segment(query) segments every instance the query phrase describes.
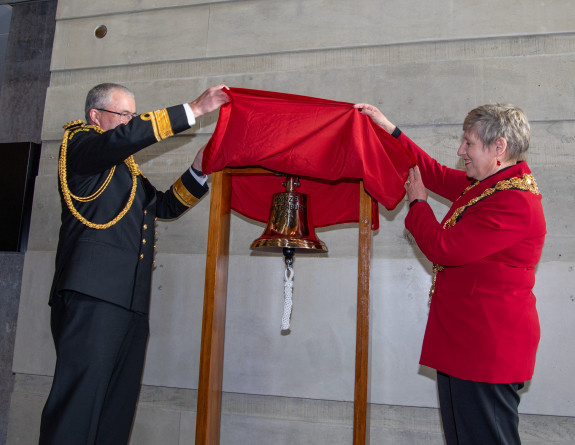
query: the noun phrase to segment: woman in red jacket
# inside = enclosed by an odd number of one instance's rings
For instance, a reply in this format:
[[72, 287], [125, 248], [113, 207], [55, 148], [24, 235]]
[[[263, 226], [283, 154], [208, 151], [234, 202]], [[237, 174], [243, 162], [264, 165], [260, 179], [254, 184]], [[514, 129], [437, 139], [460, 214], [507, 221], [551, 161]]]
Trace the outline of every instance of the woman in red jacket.
[[[465, 164], [466, 172], [443, 166], [429, 156], [394, 125], [376, 108], [368, 104], [356, 104], [357, 108], [402, 142], [416, 157], [417, 165], [410, 170], [406, 186], [410, 207], [405, 223], [421, 250], [434, 265], [434, 281], [430, 295], [430, 310], [419, 363], [437, 369], [438, 388], [442, 420], [447, 444], [520, 444], [518, 429], [518, 392], [532, 376], [540, 333], [535, 297], [532, 292], [536, 266], [540, 258], [546, 232], [546, 227], [538, 187], [525, 160], [529, 145], [530, 127], [523, 111], [511, 105], [491, 104], [481, 106], [469, 112], [463, 124], [463, 140], [457, 152]], [[452, 205], [440, 224], [427, 201], [426, 188], [451, 201]]]

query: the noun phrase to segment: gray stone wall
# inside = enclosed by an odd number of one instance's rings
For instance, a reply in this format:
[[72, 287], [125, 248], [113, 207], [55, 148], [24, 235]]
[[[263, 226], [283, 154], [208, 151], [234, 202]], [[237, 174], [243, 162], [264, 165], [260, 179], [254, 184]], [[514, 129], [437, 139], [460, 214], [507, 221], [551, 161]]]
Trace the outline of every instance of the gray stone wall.
[[[26, 4], [18, 4], [11, 8], [0, 5], [0, 116], [0, 143], [20, 142], [41, 142], [41, 132], [45, 98], [50, 76], [49, 67], [55, 23], [56, 1], [47, 0]], [[0, 252], [0, 445], [6, 445], [10, 402], [14, 381], [12, 365], [24, 260], [24, 253]], [[2, 217], [7, 218], [11, 209], [2, 209]]]
[[53, 0], [47, 0], [14, 5], [7, 44], [5, 65], [0, 98], [0, 109], [4, 115], [0, 121], [0, 142], [41, 142], [41, 132], [46, 92], [50, 77], [50, 61], [55, 24], [54, 20], [57, 2]]
[[7, 6], [0, 6], [0, 84], [1, 86], [4, 70], [4, 63], [8, 38], [10, 24], [11, 14], [11, 8]]
[[[348, 401], [336, 401], [248, 394], [223, 393], [220, 444], [233, 445], [263, 444], [300, 445], [318, 444], [341, 445], [352, 445], [353, 403]], [[194, 443], [197, 399], [197, 391], [189, 389], [154, 386], [143, 386], [131, 444], [149, 444], [186, 445]], [[421, 407], [381, 405], [372, 404], [370, 408], [370, 437], [368, 443], [382, 445], [443, 445], [443, 440], [438, 409]], [[8, 444], [37, 444], [38, 431], [30, 429], [29, 418], [39, 416], [49, 389], [51, 378], [18, 374], [15, 381], [15, 393], [11, 415], [11, 439]], [[523, 445], [572, 445], [575, 434], [575, 424], [572, 417], [520, 414], [520, 432]]]
[[[42, 134], [43, 148], [28, 252], [25, 259], [13, 371], [17, 378], [12, 400], [9, 443], [33, 443], [42, 404], [48, 389], [54, 363], [46, 302], [52, 272], [59, 217], [56, 165], [62, 123], [83, 117], [82, 106], [87, 89], [103, 80], [124, 83], [136, 92], [138, 112], [191, 100], [208, 86], [222, 82], [230, 86], [279, 91], [351, 102], [367, 101], [378, 106], [413, 139], [447, 166], [460, 167], [455, 153], [461, 136], [461, 122], [469, 109], [490, 101], [512, 102], [524, 108], [532, 124], [531, 167], [542, 191], [548, 224], [548, 238], [537, 274], [536, 292], [543, 333], [535, 376], [522, 395], [522, 437], [529, 444], [572, 443], [575, 402], [570, 379], [575, 360], [566, 340], [574, 336], [575, 247], [573, 177], [575, 139], [574, 108], [575, 33], [570, 2], [427, 1], [402, 0], [349, 2], [344, 0], [238, 1], [131, 0], [94, 2], [61, 0], [58, 6], [56, 33]], [[282, 303], [282, 258], [250, 252], [249, 243], [260, 235], [264, 226], [234, 214], [232, 221], [230, 271], [226, 328], [222, 444], [315, 443], [351, 443], [354, 372], [357, 227], [352, 224], [322, 229], [317, 232], [330, 248], [329, 254], [296, 258], [292, 334], [280, 335]], [[407, 206], [403, 202], [392, 212], [380, 209], [381, 226], [373, 240], [371, 336], [371, 443], [442, 443], [438, 420], [434, 372], [417, 364], [426, 319], [430, 266], [402, 228]], [[141, 398], [132, 443], [170, 444], [190, 443], [194, 431], [209, 198], [174, 223], [158, 223], [158, 256], [154, 278], [150, 341]], [[136, 160], [155, 185], [166, 188], [186, 168], [213, 130], [217, 115], [203, 117], [193, 130], [139, 153]], [[431, 204], [440, 218], [447, 209], [445, 202], [432, 196]], [[93, 31], [102, 24], [109, 29], [106, 38], [96, 39]]]
[[5, 445], [6, 441], [7, 429], [9, 414], [10, 400], [13, 388], [12, 359], [14, 351], [14, 339], [15, 339], [18, 310], [24, 255], [20, 253], [0, 252], [0, 353], [0, 444]]

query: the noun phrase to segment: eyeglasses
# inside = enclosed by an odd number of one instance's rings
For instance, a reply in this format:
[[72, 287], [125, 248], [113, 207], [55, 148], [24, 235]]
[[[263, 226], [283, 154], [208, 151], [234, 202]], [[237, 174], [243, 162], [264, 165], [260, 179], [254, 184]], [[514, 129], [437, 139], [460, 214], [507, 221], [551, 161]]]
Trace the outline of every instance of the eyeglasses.
[[122, 112], [117, 112], [105, 109], [96, 108], [96, 110], [110, 113], [118, 115], [122, 119], [124, 119], [128, 121], [137, 116], [137, 114], [136, 113]]

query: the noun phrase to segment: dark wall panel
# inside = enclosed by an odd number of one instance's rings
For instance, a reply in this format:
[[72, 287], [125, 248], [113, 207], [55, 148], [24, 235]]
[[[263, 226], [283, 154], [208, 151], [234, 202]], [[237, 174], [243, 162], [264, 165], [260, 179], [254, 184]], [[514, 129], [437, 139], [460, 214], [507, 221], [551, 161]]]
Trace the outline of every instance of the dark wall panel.
[[0, 251], [21, 252], [26, 251], [35, 181], [38, 171], [40, 152], [40, 145], [33, 143], [0, 143], [0, 207], [2, 216], [0, 218]]

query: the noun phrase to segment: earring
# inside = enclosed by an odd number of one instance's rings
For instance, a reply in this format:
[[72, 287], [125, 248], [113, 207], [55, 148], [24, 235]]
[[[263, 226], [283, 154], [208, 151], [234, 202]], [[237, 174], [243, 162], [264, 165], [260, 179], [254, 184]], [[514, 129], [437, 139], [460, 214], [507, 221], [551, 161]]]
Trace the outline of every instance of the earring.
[[497, 159], [497, 166], [501, 166], [501, 163], [499, 159]]

